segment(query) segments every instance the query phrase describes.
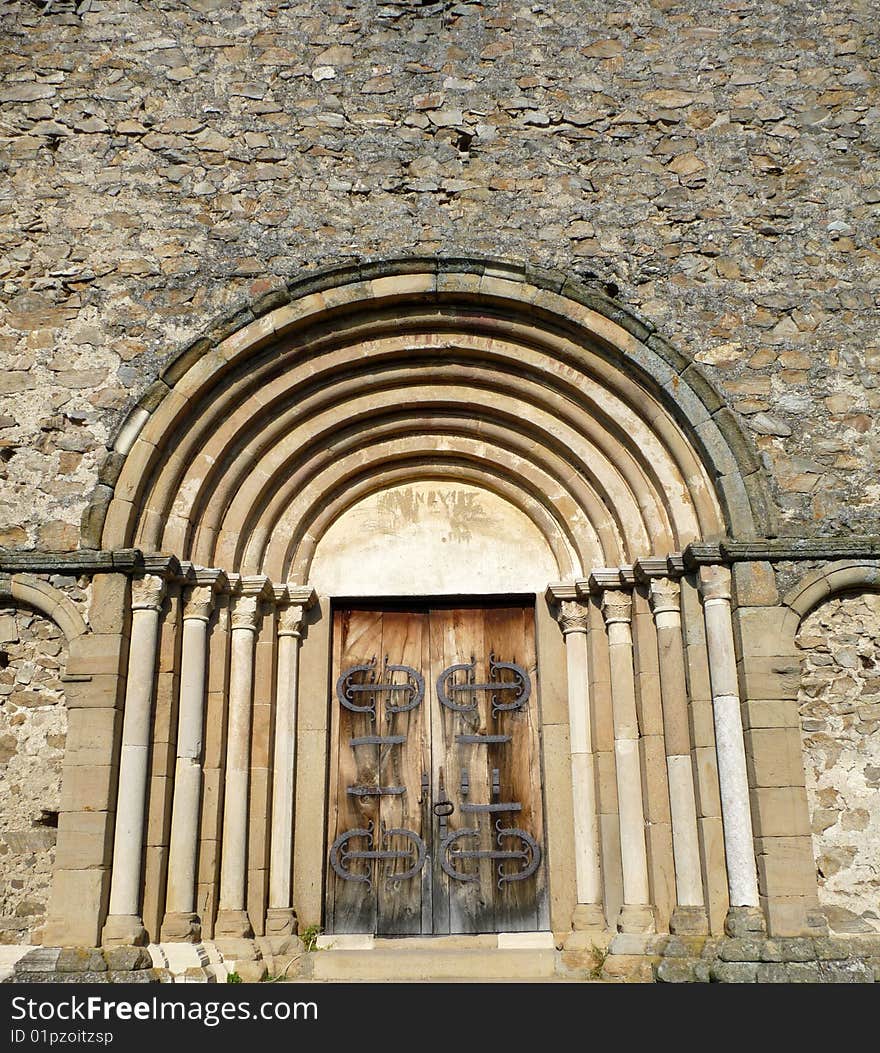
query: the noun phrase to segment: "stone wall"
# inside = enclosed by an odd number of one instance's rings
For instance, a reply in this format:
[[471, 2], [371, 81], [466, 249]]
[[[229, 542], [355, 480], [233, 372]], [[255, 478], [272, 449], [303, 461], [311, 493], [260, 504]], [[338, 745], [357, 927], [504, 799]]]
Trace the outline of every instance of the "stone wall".
[[47, 618], [22, 608], [0, 609], [0, 828], [0, 943], [38, 942], [40, 928], [45, 918], [56, 838], [57, 817], [60, 806], [61, 772], [67, 728], [67, 713], [61, 676], [67, 660], [67, 645], [60, 628]]
[[820, 900], [832, 931], [843, 933], [880, 932], [880, 591], [841, 595], [822, 604], [804, 619], [797, 640], [804, 651], [799, 699], [805, 763]]
[[5, 153], [0, 201], [0, 278], [6, 310], [0, 326], [0, 451], [6, 477], [0, 504], [0, 544], [72, 549], [112, 431], [170, 354], [225, 312], [308, 270], [362, 257], [413, 254], [494, 255], [551, 267], [600, 287], [650, 319], [707, 369], [753, 437], [772, 476], [781, 525], [788, 532], [867, 531], [880, 490], [876, 475], [880, 362], [868, 280], [877, 267], [878, 21], [863, 0], [785, 4], [582, 0], [443, 2], [211, 0], [90, 0], [76, 4], [0, 1], [0, 117]]

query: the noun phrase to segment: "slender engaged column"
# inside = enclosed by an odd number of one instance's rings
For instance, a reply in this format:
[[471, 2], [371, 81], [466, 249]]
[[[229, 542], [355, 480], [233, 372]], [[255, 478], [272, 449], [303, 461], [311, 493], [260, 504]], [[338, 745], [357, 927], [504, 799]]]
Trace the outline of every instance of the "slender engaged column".
[[602, 592], [602, 610], [607, 628], [609, 646], [612, 700], [624, 899], [617, 924], [619, 931], [649, 933], [655, 930], [655, 911], [650, 902], [637, 714], [636, 710], [632, 631], [632, 595], [627, 591], [607, 589]]
[[165, 593], [165, 581], [157, 575], [148, 575], [131, 583], [132, 624], [123, 722], [109, 911], [101, 939], [105, 945], [142, 944], [148, 940], [141, 916], [141, 877], [150, 738], [150, 721], [155, 680], [160, 612]]
[[730, 570], [722, 566], [705, 566], [700, 568], [700, 590], [703, 604], [712, 698], [730, 905], [727, 928], [755, 928], [746, 922], [740, 927], [739, 918], [760, 915], [749, 790], [735, 657], [731, 611]]
[[[202, 754], [208, 627], [214, 600], [214, 584], [199, 584], [188, 590], [184, 601], [180, 693], [175, 773], [170, 840], [166, 910], [161, 932], [162, 939], [198, 941], [201, 937], [201, 923], [196, 911], [196, 872], [202, 775]], [[216, 579], [220, 572], [198, 572], [211, 573]]]
[[297, 932], [297, 921], [292, 898], [292, 864], [296, 739], [296, 723], [298, 688], [298, 660], [304, 612], [316, 600], [313, 589], [298, 590], [288, 587], [291, 605], [281, 611], [277, 633], [278, 639], [277, 679], [269, 887], [269, 905], [266, 921], [267, 936], [285, 935]]
[[650, 581], [650, 602], [657, 632], [660, 679], [671, 816], [676, 887], [676, 905], [669, 924], [672, 932], [702, 934], [708, 932], [708, 918], [704, 900], [687, 707], [687, 690], [682, 633], [679, 583], [668, 578]]
[[574, 823], [574, 841], [577, 902], [573, 919], [573, 928], [577, 930], [593, 929], [603, 930], [606, 926], [602, 901], [602, 888], [591, 720], [587, 639], [588, 613], [584, 605], [575, 599], [558, 603], [557, 616], [564, 638], [566, 653]]
[[246, 908], [247, 851], [248, 843], [248, 810], [251, 728], [255, 638], [260, 614], [259, 595], [245, 594], [234, 599], [232, 610], [231, 657], [220, 881], [219, 906], [214, 935], [221, 937], [251, 937], [253, 932]]

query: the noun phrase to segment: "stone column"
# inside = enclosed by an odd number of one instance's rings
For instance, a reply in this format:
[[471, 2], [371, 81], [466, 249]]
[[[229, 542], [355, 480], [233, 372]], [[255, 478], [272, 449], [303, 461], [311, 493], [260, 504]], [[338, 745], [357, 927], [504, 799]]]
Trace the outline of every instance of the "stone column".
[[655, 913], [650, 901], [638, 726], [636, 706], [632, 630], [632, 595], [626, 591], [606, 588], [602, 593], [602, 612], [606, 622], [609, 644], [616, 775], [618, 798], [624, 901], [616, 924], [620, 932], [652, 933], [655, 928]]
[[196, 878], [202, 775], [202, 758], [208, 626], [214, 603], [214, 582], [221, 573], [216, 571], [198, 571], [198, 575], [204, 580], [187, 590], [184, 598], [182, 651], [175, 775], [173, 795], [166, 902], [166, 910], [161, 931], [162, 940], [201, 940], [201, 923], [196, 911]]
[[150, 740], [151, 713], [155, 682], [160, 611], [165, 593], [165, 580], [156, 574], [132, 581], [132, 625], [124, 709], [118, 792], [117, 796], [109, 913], [103, 930], [102, 941], [105, 945], [142, 944], [148, 942], [141, 915], [141, 877]]
[[577, 899], [572, 925], [575, 930], [605, 929], [597, 813], [587, 643], [588, 611], [578, 600], [564, 600], [558, 604], [557, 617], [565, 640], [570, 734], [570, 750], [574, 819], [574, 845]]
[[230, 678], [219, 901], [215, 937], [253, 937], [253, 931], [246, 909], [246, 895], [250, 753], [255, 638], [260, 619], [260, 590], [256, 592], [248, 590], [233, 600], [232, 611]]
[[753, 930], [760, 914], [748, 781], [734, 646], [731, 611], [731, 574], [728, 568], [715, 565], [701, 567], [699, 573], [700, 591], [703, 604], [712, 696], [730, 906], [726, 928], [734, 935]]
[[651, 579], [649, 597], [657, 633], [665, 747], [669, 790], [676, 886], [676, 905], [670, 921], [671, 932], [701, 934], [708, 933], [708, 918], [704, 900], [687, 707], [687, 690], [681, 620], [680, 587], [677, 581], [666, 579]]
[[283, 936], [297, 932], [297, 921], [292, 898], [292, 868], [297, 705], [298, 689], [298, 660], [304, 612], [315, 600], [315, 593], [311, 588], [297, 590], [291, 587], [287, 591], [291, 604], [280, 612], [277, 634], [278, 644], [276, 708], [273, 774], [269, 886], [269, 903], [266, 921], [266, 931], [268, 936]]

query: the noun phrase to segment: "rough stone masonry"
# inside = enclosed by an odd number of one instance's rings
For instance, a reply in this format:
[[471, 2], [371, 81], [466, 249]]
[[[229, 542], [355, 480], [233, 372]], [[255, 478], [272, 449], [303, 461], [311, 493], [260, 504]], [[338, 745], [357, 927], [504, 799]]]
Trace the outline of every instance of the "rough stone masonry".
[[[880, 9], [870, 0], [710, 3], [705, 0], [523, 0], [273, 2], [269, 0], [85, 0], [0, 2], [0, 546], [12, 550], [74, 551], [80, 545], [80, 522], [121, 421], [171, 356], [222, 316], [312, 270], [360, 260], [411, 255], [492, 256], [556, 269], [621, 301], [701, 365], [752, 440], [768, 476], [779, 534], [820, 537], [877, 534], [880, 374], [876, 316], [880, 254]], [[878, 932], [877, 843], [877, 594], [865, 592], [824, 605], [803, 626], [802, 730], [821, 900], [833, 932]], [[0, 940], [37, 940], [45, 906], [65, 723], [61, 701], [64, 640], [50, 620], [6, 605], [0, 615], [0, 777], [11, 790], [0, 809], [0, 852], [20, 851], [0, 886]], [[44, 577], [85, 611], [86, 578]]]

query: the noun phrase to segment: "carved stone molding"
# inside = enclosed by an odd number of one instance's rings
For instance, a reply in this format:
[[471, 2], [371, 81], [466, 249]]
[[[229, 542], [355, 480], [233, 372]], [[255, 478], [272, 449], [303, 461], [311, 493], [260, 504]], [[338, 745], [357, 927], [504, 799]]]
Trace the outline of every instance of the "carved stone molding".
[[133, 611], [140, 610], [160, 610], [165, 596], [166, 588], [166, 582], [162, 577], [155, 575], [147, 575], [141, 578], [133, 579], [131, 587], [131, 606]]
[[575, 600], [569, 600], [559, 603], [555, 615], [563, 634], [576, 633], [584, 633], [588, 632], [589, 620], [588, 608], [582, 602]]
[[237, 596], [233, 601], [231, 624], [232, 630], [243, 629], [255, 632], [259, 624], [261, 615], [260, 598], [254, 595]]
[[616, 623], [630, 623], [632, 618], [632, 594], [627, 591], [612, 589], [606, 589], [602, 591], [601, 608], [607, 626]]
[[279, 637], [284, 636], [300, 637], [302, 628], [305, 609], [303, 605], [299, 604], [293, 604], [280, 611], [278, 623], [277, 634]]
[[731, 599], [731, 581], [732, 577], [730, 569], [722, 565], [714, 565], [710, 566], [701, 566], [699, 570], [699, 591], [704, 603], [722, 601], [730, 603]]
[[650, 580], [649, 591], [649, 599], [652, 612], [655, 616], [661, 613], [668, 612], [680, 614], [680, 587], [677, 581], [661, 578], [656, 578]]
[[195, 619], [209, 621], [214, 605], [215, 599], [215, 592], [212, 585], [197, 585], [187, 590], [184, 598], [183, 619]]

